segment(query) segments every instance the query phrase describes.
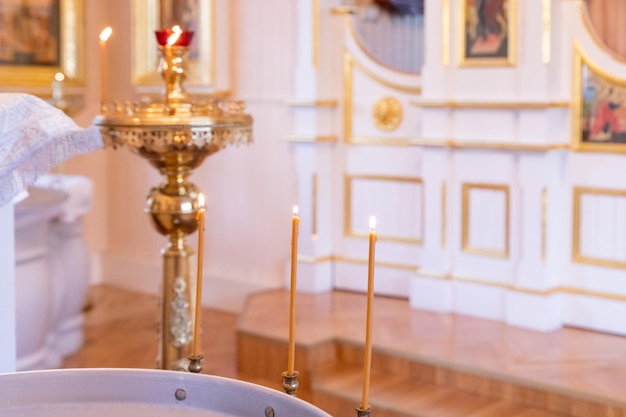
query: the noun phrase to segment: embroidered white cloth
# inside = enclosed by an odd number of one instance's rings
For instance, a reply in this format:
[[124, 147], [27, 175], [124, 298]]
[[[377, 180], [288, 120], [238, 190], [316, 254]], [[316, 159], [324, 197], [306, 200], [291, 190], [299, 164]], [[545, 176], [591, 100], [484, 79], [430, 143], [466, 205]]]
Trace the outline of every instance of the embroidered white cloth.
[[82, 128], [60, 110], [32, 95], [17, 93], [2, 93], [0, 97], [0, 206], [12, 201], [13, 197], [23, 191], [40, 176], [48, 172], [59, 163], [76, 155], [91, 152], [103, 146], [101, 137], [96, 127]]

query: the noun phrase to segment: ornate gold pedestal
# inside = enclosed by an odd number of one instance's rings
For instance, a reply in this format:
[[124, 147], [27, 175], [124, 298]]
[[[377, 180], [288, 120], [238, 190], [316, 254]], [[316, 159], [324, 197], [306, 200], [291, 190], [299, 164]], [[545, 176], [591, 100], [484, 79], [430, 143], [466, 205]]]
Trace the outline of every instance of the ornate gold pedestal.
[[164, 175], [165, 180], [160, 186], [152, 188], [148, 196], [146, 210], [150, 215], [155, 228], [162, 234], [168, 236], [168, 245], [162, 250], [163, 264], [163, 276], [161, 304], [160, 348], [158, 368], [187, 371], [193, 334], [192, 309], [195, 305], [195, 288], [196, 278], [190, 268], [190, 258], [194, 252], [185, 242], [185, 237], [197, 230], [198, 195], [200, 190], [188, 179], [194, 169], [200, 165], [205, 158], [229, 145], [247, 144], [252, 142], [252, 117], [244, 113], [243, 102], [222, 100], [211, 96], [188, 96], [182, 86], [185, 76], [187, 47], [163, 45], [159, 48], [162, 53], [160, 67], [166, 86], [163, 102], [146, 104], [132, 103], [121, 104], [116, 102], [103, 108], [102, 114], [95, 118], [94, 123], [99, 126], [105, 144], [114, 148], [124, 146], [146, 159]]

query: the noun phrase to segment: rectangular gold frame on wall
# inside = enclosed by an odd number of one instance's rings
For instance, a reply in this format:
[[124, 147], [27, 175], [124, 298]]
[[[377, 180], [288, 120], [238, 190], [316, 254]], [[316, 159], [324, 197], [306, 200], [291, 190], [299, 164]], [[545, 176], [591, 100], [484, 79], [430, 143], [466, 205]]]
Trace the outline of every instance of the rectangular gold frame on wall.
[[[134, 85], [141, 86], [162, 86], [163, 82], [157, 70], [159, 55], [154, 31], [161, 28], [161, 5], [164, 0], [132, 0], [132, 7], [132, 80]], [[215, 0], [198, 0], [197, 22], [198, 30], [195, 31], [192, 43], [197, 45], [197, 57], [192, 57], [188, 60], [189, 66], [189, 74], [186, 81], [186, 86], [209, 90], [214, 87], [216, 80], [215, 55]]]
[[[585, 55], [580, 46], [576, 44], [574, 48], [574, 60], [572, 106], [572, 148], [577, 151], [620, 153], [626, 153], [626, 131], [618, 131], [619, 139], [614, 133], [611, 126], [611, 133], [604, 132], [605, 128], [600, 128], [600, 132], [596, 133], [597, 125], [601, 126], [602, 120], [599, 116], [600, 111], [603, 106], [605, 112], [611, 112], [610, 103], [611, 95], [610, 91], [616, 90], [620, 94], [626, 93], [626, 79], [621, 79], [607, 73]], [[593, 91], [594, 95], [592, 100], [586, 100], [582, 93], [589, 95]], [[607, 116], [606, 120], [609, 126], [613, 124]], [[622, 125], [626, 123], [626, 119], [618, 120]], [[590, 85], [594, 83], [599, 84], [596, 86]], [[624, 106], [622, 103], [617, 109]]]
[[[499, 51], [491, 54], [487, 53], [468, 56], [467, 50], [468, 45], [467, 36], [468, 32], [473, 33], [476, 38], [486, 32], [477, 33], [480, 31], [484, 31], [489, 29], [478, 27], [472, 28], [469, 23], [478, 25], [477, 21], [478, 17], [474, 15], [468, 5], [469, 0], [460, 0], [459, 29], [459, 63], [461, 66], [476, 67], [485, 67], [512, 66], [516, 65], [517, 55], [517, 32], [518, 10], [517, 0], [504, 0], [504, 8], [506, 16], [500, 16], [495, 23], [502, 30], [503, 20], [506, 17], [506, 53], [502, 57]], [[493, 39], [488, 32], [485, 39], [485, 45], [489, 39]]]
[[581, 198], [583, 194], [594, 195], [600, 195], [616, 197], [622, 197], [626, 198], [626, 190], [614, 189], [610, 189], [591, 187], [575, 186], [573, 189], [573, 213], [572, 217], [573, 221], [572, 228], [572, 258], [573, 262], [612, 268], [626, 269], [626, 261], [604, 258], [600, 258], [584, 255], [581, 251], [581, 235], [580, 231], [581, 221]]
[[59, 53], [59, 65], [0, 65], [0, 84], [7, 86], [24, 87], [24, 91], [29, 92], [32, 87], [34, 94], [41, 91], [35, 91], [38, 87], [50, 87], [56, 73], [63, 72], [66, 77], [66, 85], [73, 86], [82, 86], [84, 82], [84, 28], [84, 0], [60, 0], [59, 5], [60, 10], [58, 23], [60, 28]]
[[[364, 180], [383, 181], [418, 184], [423, 186], [423, 178], [415, 177], [387, 176], [380, 175], [358, 174], [345, 174], [344, 215], [344, 234], [346, 237], [367, 238], [369, 235], [369, 231], [361, 231], [352, 229], [352, 182], [355, 180]], [[421, 211], [421, 226], [422, 236], [413, 238], [409, 237], [389, 235], [378, 233], [378, 240], [400, 243], [419, 245], [423, 245], [424, 221], [425, 214], [424, 211], [424, 192], [422, 188]]]
[[[462, 251], [469, 254], [483, 256], [499, 258], [509, 258], [510, 250], [510, 190], [508, 185], [479, 183], [462, 183], [462, 204], [461, 247]], [[504, 248], [497, 250], [475, 247], [470, 245], [469, 226], [470, 207], [469, 206], [470, 193], [472, 189], [479, 189], [503, 192], [505, 195], [505, 209]]]

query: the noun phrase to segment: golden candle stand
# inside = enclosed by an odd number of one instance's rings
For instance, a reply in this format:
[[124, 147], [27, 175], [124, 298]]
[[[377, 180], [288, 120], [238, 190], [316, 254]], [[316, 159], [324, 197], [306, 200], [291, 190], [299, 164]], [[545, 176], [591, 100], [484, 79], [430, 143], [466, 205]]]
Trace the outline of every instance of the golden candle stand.
[[165, 176], [165, 181], [160, 185], [151, 189], [148, 196], [146, 210], [158, 232], [168, 237], [168, 245], [162, 250], [163, 266], [163, 280], [162, 284], [158, 368], [170, 370], [188, 370], [191, 362], [194, 372], [201, 370], [200, 357], [188, 358], [193, 337], [201, 337], [193, 334], [192, 311], [196, 278], [191, 276], [190, 257], [195, 251], [185, 243], [185, 237], [197, 230], [196, 215], [199, 209], [198, 199], [199, 189], [188, 178], [206, 157], [230, 145], [248, 144], [252, 142], [252, 117], [244, 112], [245, 104], [240, 101], [225, 100], [212, 96], [193, 96], [186, 94], [182, 84], [186, 78], [188, 43], [193, 33], [184, 31], [186, 42], [170, 44], [159, 39], [161, 56], [159, 69], [165, 82], [165, 93], [162, 102], [142, 103], [121, 102], [104, 103], [100, 115], [95, 117], [94, 124], [99, 126], [105, 145], [115, 148], [124, 147], [145, 158]]

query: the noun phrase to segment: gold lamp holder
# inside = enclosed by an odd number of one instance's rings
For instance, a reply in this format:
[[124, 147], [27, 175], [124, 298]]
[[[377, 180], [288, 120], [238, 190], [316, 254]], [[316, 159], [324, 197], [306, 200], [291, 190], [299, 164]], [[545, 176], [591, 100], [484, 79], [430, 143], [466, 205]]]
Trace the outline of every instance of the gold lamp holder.
[[[220, 99], [211, 95], [193, 96], [186, 94], [183, 84], [186, 77], [186, 62], [187, 46], [161, 45], [159, 49], [161, 53], [159, 68], [165, 83], [165, 94], [162, 102], [141, 103], [105, 103], [101, 114], [95, 117], [94, 124], [99, 126], [105, 145], [115, 148], [125, 147], [146, 159], [164, 175], [164, 182], [149, 191], [146, 210], [156, 230], [168, 238], [167, 246], [162, 250], [163, 266], [158, 368], [185, 371], [189, 369], [191, 344], [193, 340], [193, 317], [192, 311], [196, 279], [190, 268], [190, 258], [194, 253], [193, 249], [185, 243], [185, 237], [197, 230], [196, 216], [199, 209], [198, 198], [200, 189], [189, 180], [189, 176], [207, 157], [230, 145], [248, 144], [252, 142], [252, 117], [244, 112], [245, 106], [243, 102]], [[196, 370], [200, 365], [199, 360], [191, 367]]]

